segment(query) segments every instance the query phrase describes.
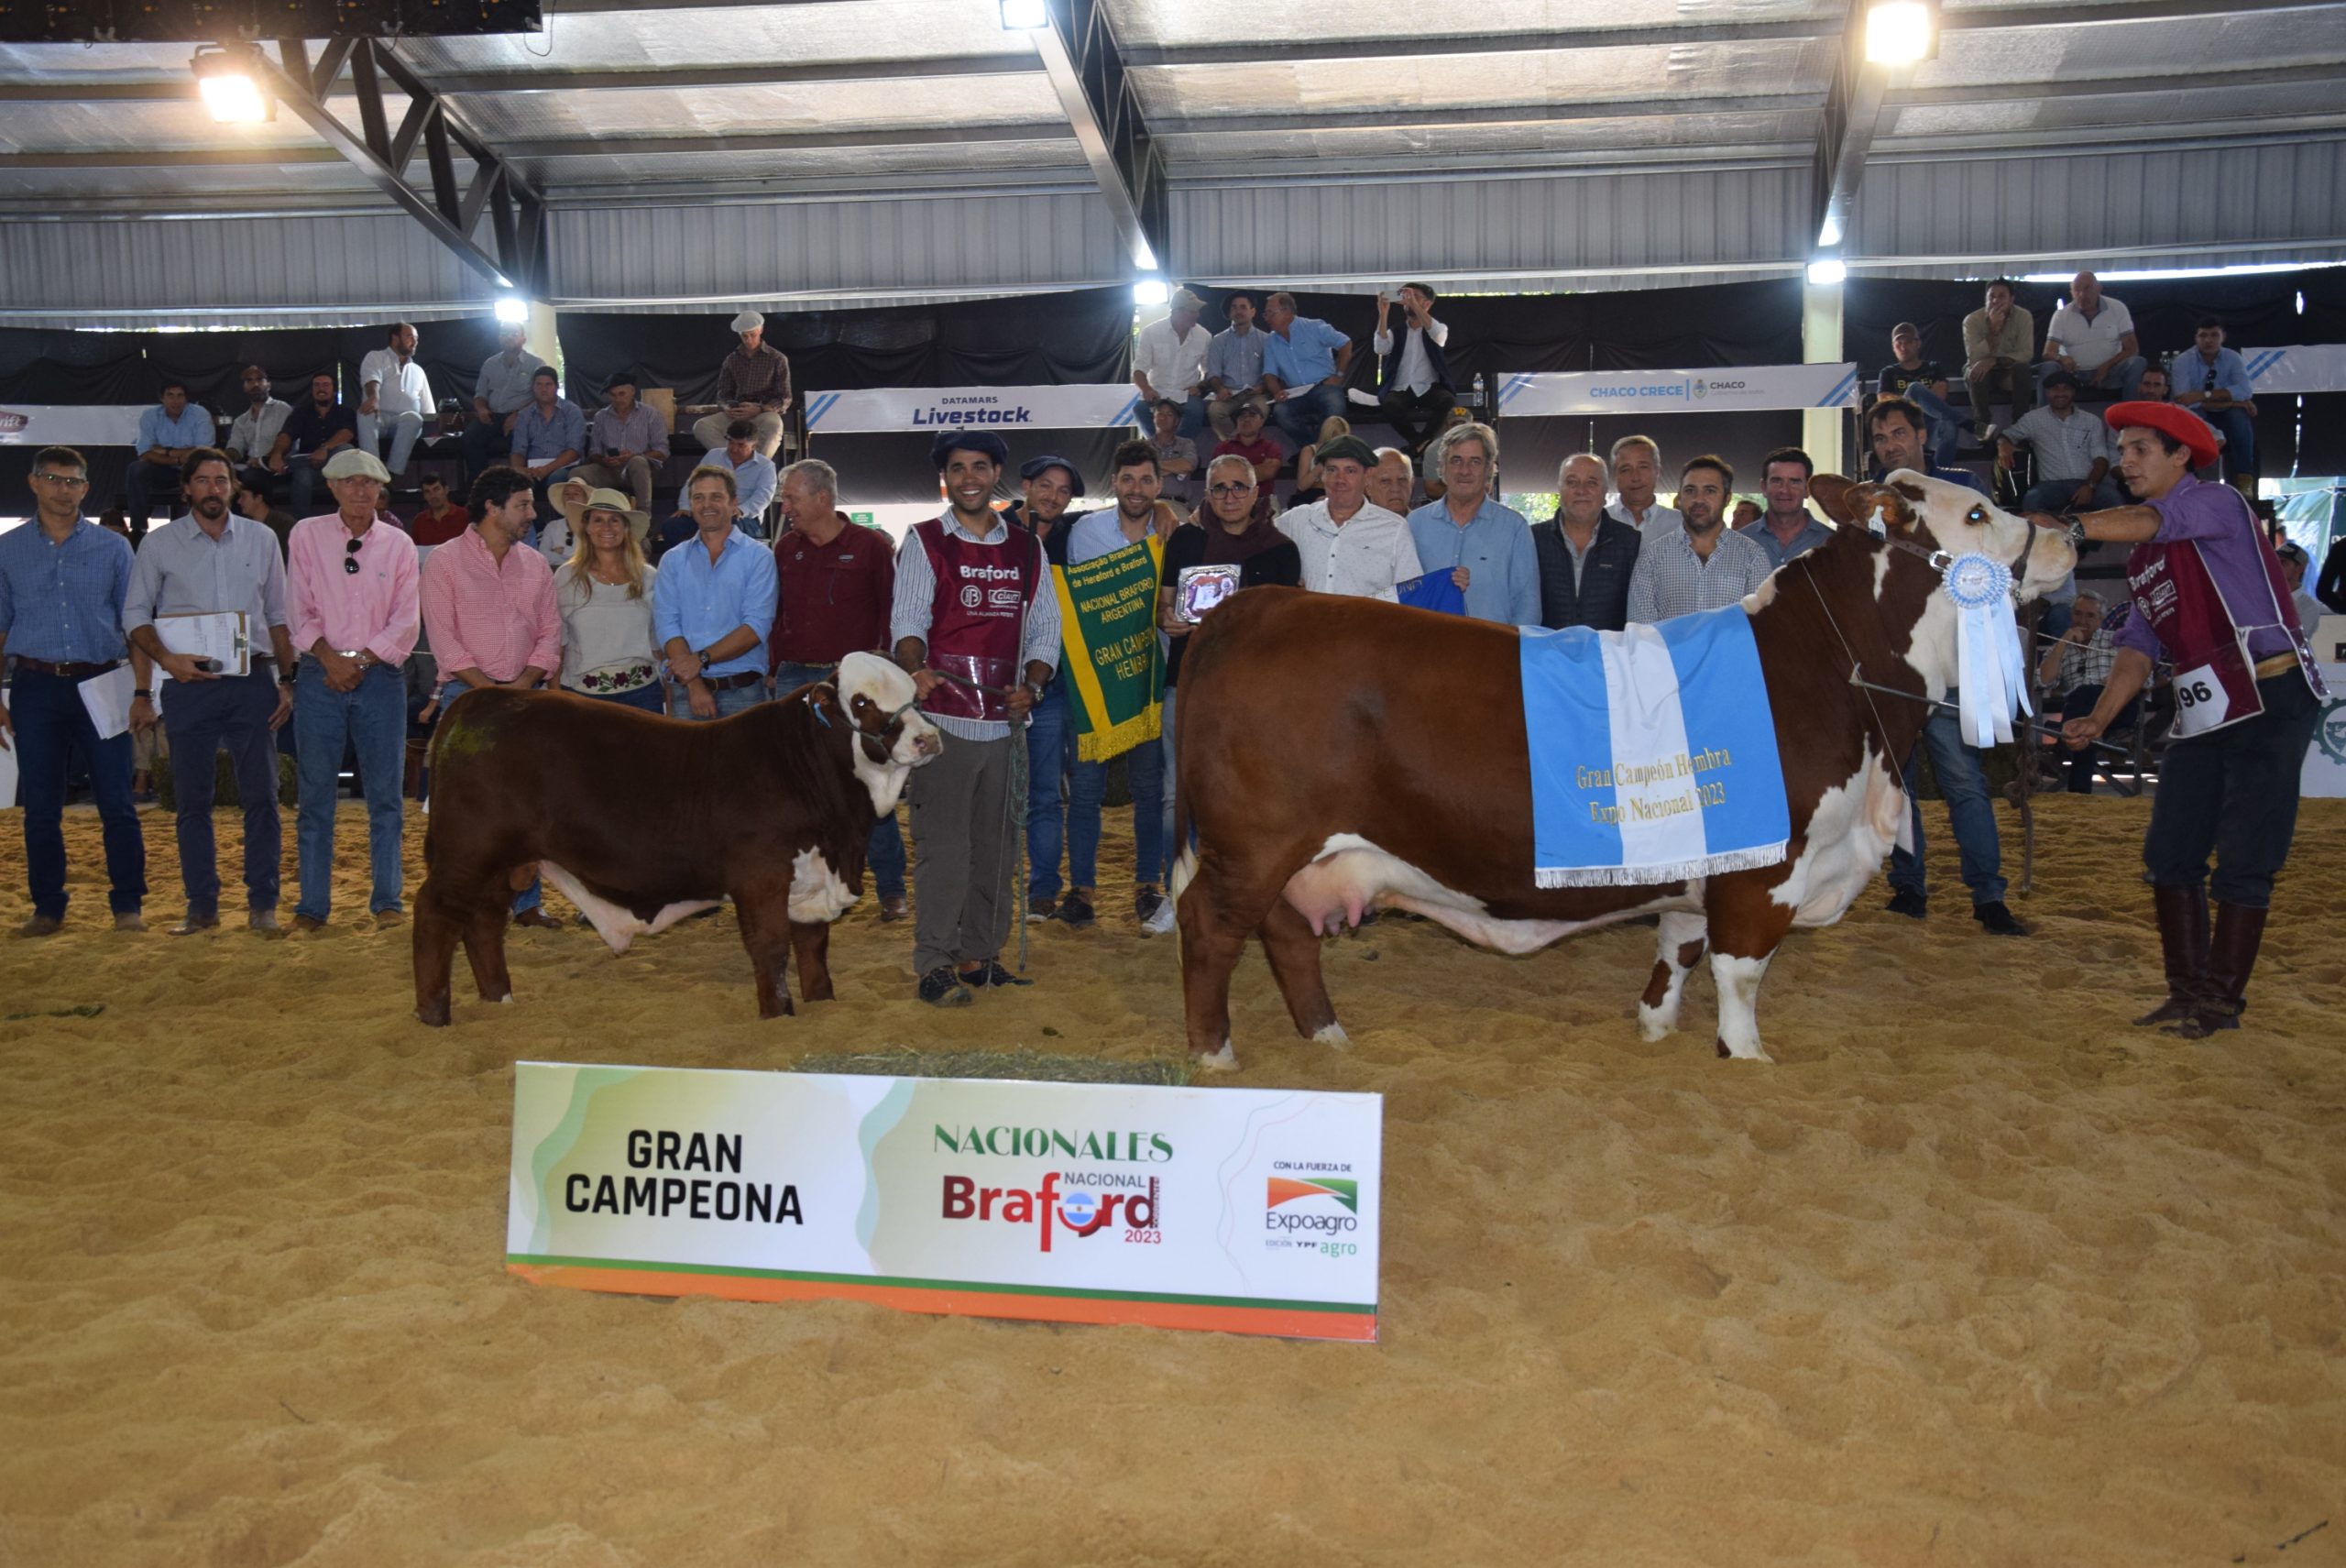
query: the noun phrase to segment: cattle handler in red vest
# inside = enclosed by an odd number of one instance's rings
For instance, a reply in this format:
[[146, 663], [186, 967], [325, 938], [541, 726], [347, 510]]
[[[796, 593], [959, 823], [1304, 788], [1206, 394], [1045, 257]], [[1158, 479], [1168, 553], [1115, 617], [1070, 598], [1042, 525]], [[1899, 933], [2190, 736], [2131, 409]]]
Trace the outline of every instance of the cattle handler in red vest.
[[2132, 606], [2110, 674], [2094, 711], [2063, 726], [2070, 747], [2088, 745], [2145, 685], [2159, 656], [2172, 661], [2177, 709], [2174, 740], [2165, 756], [2143, 853], [2161, 933], [2167, 988], [2165, 1003], [2136, 1021], [2191, 1038], [2238, 1026], [2277, 873], [2292, 843], [2303, 762], [2325, 694], [2272, 545], [2244, 500], [2231, 486], [2198, 482], [2190, 471], [2216, 461], [2213, 431], [2187, 408], [2133, 400], [2113, 405], [2104, 417], [2118, 437], [2121, 475], [2140, 504], [2086, 514], [2077, 521], [2086, 540], [2127, 543]]
[[898, 550], [891, 630], [896, 660], [913, 677], [922, 710], [949, 737], [938, 759], [915, 772], [908, 789], [915, 849], [915, 954], [920, 1000], [937, 1005], [967, 1005], [977, 989], [1031, 983], [997, 961], [1012, 921], [1018, 822], [1026, 802], [1012, 793], [1013, 748], [1058, 661], [1061, 621], [1043, 552], [1033, 533], [1009, 527], [990, 504], [1009, 453], [1000, 437], [985, 431], [949, 431], [937, 435], [932, 449], [948, 505], [942, 516], [915, 525]]

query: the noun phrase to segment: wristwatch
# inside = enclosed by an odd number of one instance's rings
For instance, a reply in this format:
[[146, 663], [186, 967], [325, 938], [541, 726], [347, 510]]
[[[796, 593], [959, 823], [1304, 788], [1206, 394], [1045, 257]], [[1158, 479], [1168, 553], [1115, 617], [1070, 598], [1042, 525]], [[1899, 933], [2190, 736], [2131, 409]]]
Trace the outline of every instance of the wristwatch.
[[151, 700], [153, 695], [150, 688], [140, 688], [134, 691], [134, 698]]
[[348, 651], [336, 650], [340, 656], [356, 662], [363, 670], [381, 662], [373, 653], [370, 649], [361, 648]]
[[1035, 702], [1038, 704], [1045, 700], [1046, 687], [1032, 681], [1025, 681], [1021, 683], [1029, 693]]

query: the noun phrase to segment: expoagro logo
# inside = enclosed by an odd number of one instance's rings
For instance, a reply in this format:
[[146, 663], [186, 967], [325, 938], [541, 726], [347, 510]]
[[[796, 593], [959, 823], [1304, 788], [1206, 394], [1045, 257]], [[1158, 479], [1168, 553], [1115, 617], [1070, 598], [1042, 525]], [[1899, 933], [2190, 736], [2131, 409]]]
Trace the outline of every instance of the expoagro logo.
[[1266, 1185], [1266, 1228], [1268, 1246], [1316, 1251], [1331, 1257], [1357, 1253], [1357, 1244], [1346, 1238], [1359, 1228], [1359, 1184], [1349, 1164], [1339, 1162], [1275, 1160]]

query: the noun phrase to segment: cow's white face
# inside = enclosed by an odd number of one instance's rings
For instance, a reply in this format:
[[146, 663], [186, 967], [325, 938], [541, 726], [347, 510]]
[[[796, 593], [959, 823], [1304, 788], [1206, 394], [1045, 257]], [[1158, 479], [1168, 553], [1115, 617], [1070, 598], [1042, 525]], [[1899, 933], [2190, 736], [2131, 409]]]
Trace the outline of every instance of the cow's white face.
[[[2059, 586], [2076, 566], [2076, 552], [2065, 534], [1997, 508], [1989, 498], [1965, 486], [1900, 469], [1879, 486], [1860, 487], [1852, 494], [1859, 527], [1879, 512], [1889, 537], [1953, 556], [1981, 554], [2012, 569], [2022, 603]], [[1957, 611], [1944, 594], [1933, 593], [1913, 632], [1907, 661], [1922, 674], [1933, 697], [1957, 684]], [[1898, 552], [1883, 551], [1877, 566], [1877, 594], [1887, 580]]]
[[841, 661], [836, 679], [839, 705], [858, 732], [850, 753], [857, 776], [871, 795], [876, 813], [884, 814], [893, 811], [912, 768], [926, 764], [941, 753], [945, 739], [932, 722], [914, 707], [917, 695], [910, 675], [889, 659], [872, 652], [852, 652]]

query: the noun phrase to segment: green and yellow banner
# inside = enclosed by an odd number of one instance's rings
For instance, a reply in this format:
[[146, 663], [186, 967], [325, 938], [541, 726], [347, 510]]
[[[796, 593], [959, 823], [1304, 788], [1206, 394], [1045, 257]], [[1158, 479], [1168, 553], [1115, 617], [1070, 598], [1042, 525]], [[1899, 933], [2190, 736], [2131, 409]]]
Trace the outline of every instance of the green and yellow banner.
[[1052, 568], [1062, 627], [1062, 669], [1074, 698], [1080, 759], [1102, 762], [1160, 735], [1164, 663], [1155, 621], [1162, 554], [1161, 543], [1153, 535], [1078, 566]]

